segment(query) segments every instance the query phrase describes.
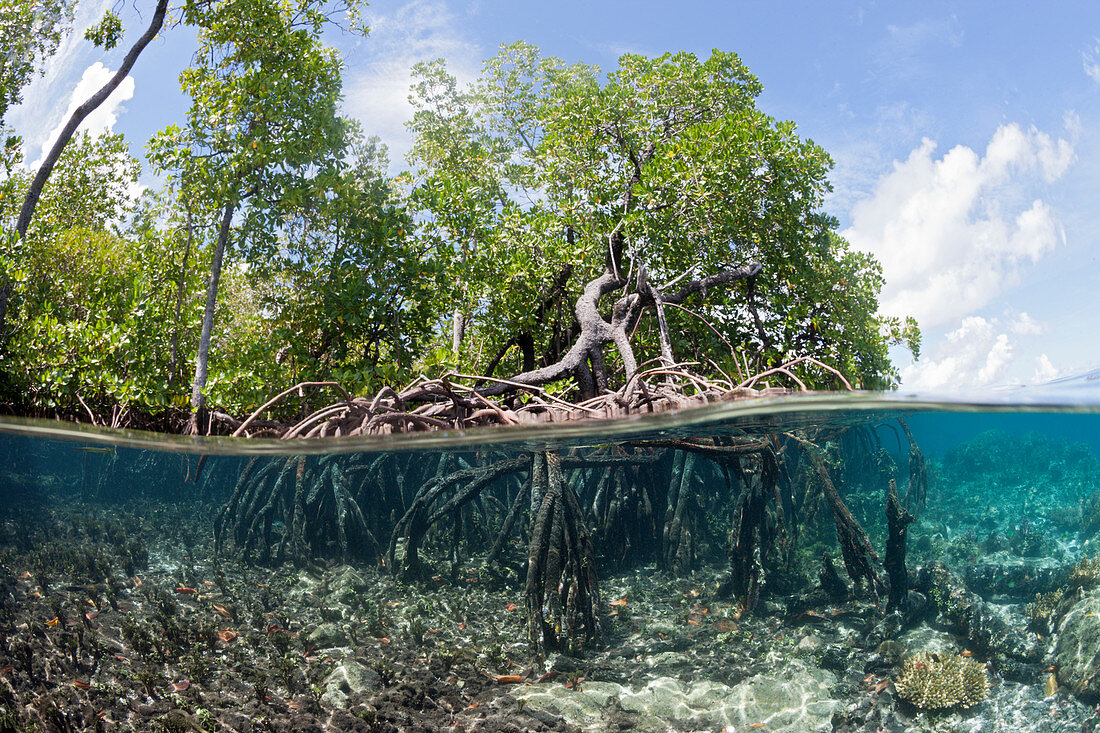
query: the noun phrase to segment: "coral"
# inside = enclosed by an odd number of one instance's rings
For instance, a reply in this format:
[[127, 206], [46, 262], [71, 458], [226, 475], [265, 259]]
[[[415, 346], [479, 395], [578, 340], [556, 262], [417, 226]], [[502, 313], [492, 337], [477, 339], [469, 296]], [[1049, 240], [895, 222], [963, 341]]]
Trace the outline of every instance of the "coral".
[[900, 673], [895, 680], [895, 687], [899, 696], [918, 707], [929, 710], [950, 708], [954, 706], [970, 707], [984, 700], [988, 696], [989, 685], [983, 665], [965, 657], [931, 652], [921, 652], [904, 659]]
[[1082, 500], [1081, 507], [1081, 532], [1083, 537], [1086, 538], [1093, 536], [1100, 528], [1100, 491], [1093, 491]]
[[1100, 573], [1100, 555], [1082, 558], [1072, 569], [1070, 573], [1069, 583], [1070, 587], [1090, 587], [1096, 584]]
[[1046, 593], [1039, 593], [1035, 595], [1035, 600], [1026, 606], [1025, 611], [1026, 616], [1033, 620], [1046, 620], [1050, 618], [1058, 604], [1062, 599], [1065, 593], [1061, 588], [1054, 591]]

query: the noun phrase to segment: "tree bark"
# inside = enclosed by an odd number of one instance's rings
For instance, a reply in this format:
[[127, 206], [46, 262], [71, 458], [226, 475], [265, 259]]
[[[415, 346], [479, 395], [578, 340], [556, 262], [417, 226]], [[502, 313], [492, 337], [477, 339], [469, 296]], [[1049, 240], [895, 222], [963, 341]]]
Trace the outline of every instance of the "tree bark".
[[892, 478], [888, 486], [886, 509], [888, 532], [884, 566], [889, 580], [888, 611], [903, 607], [908, 594], [909, 580], [905, 560], [908, 525], [915, 520], [913, 515], [903, 507], [898, 495], [896, 483]]
[[178, 345], [181, 315], [189, 257], [193, 242], [192, 207], [188, 203], [187, 208], [187, 241], [180, 271], [172, 337], [170, 368], [168, 379], [169, 387], [175, 382], [177, 376], [178, 358]]
[[[498, 383], [479, 389], [483, 396], [500, 396], [517, 390], [516, 384], [538, 386], [570, 376], [593, 351], [608, 343], [615, 345], [623, 361], [626, 380], [637, 371], [637, 365], [628, 334], [632, 332], [643, 310], [656, 304], [649, 293], [632, 293], [617, 299], [612, 308], [610, 322], [601, 315], [599, 305], [601, 298], [624, 286], [624, 281], [609, 268], [601, 276], [587, 283], [575, 306], [575, 315], [581, 330], [576, 340], [566, 354], [554, 363], [538, 369], [525, 371], [508, 379], [512, 384]], [[679, 304], [697, 292], [704, 292], [709, 288], [758, 275], [762, 270], [760, 263], [753, 263], [746, 268], [726, 270], [688, 283], [674, 293], [660, 293], [662, 303]]]
[[231, 201], [225, 207], [215, 248], [214, 258], [212, 263], [203, 323], [198, 352], [191, 401], [192, 414], [190, 422], [190, 433], [197, 434], [200, 422], [200, 412], [204, 409], [205, 403], [203, 391], [207, 383], [209, 349], [217, 300], [217, 293], [225, 250], [228, 242], [232, 218], [236, 208], [236, 201]]
[[832, 510], [838, 539], [845, 567], [851, 579], [857, 584], [866, 581], [872, 592], [877, 596], [882, 583], [872, 561], [878, 562], [878, 557], [864, 531], [845, 505], [830, 476], [819, 449], [816, 445], [808, 442], [799, 442], [822, 481], [825, 496]]

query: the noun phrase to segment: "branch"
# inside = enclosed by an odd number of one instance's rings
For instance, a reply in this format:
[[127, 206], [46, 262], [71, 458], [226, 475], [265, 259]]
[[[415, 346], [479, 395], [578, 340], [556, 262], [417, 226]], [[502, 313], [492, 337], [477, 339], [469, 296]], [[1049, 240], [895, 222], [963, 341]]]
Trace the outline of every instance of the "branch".
[[118, 70], [106, 84], [73, 112], [39, 169], [28, 190], [18, 218], [16, 228], [20, 239], [24, 237], [44, 186], [63, 150], [84, 119], [103, 103], [127, 76], [140, 54], [162, 27], [169, 0], [159, 0], [149, 27], [129, 51]]
[[264, 411], [273, 405], [279, 400], [293, 392], [301, 390], [306, 387], [317, 386], [329, 386], [334, 387], [342, 393], [348, 403], [352, 400], [344, 389], [336, 382], [302, 382], [285, 390], [269, 400], [252, 413], [233, 433], [231, 437], [237, 437]]
[[687, 283], [676, 293], [661, 295], [665, 304], [680, 304], [691, 295], [700, 291], [704, 292], [708, 289], [717, 285], [726, 284], [742, 279], [754, 278], [763, 270], [762, 265], [757, 261], [745, 268], [739, 269], [729, 269]]

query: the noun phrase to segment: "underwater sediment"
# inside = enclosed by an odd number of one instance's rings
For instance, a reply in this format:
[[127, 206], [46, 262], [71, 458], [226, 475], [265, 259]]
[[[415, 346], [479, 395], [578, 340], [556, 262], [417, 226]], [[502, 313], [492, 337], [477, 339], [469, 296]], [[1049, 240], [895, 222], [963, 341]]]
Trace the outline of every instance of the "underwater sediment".
[[800, 418], [798, 425], [716, 425], [626, 439], [553, 445], [489, 444], [480, 450], [204, 457], [123, 448], [86, 451], [78, 444], [2, 438], [0, 482], [0, 730], [869, 730], [1088, 730], [1097, 727], [1100, 590], [1100, 464], [1089, 446], [1026, 432], [982, 433], [935, 453], [921, 447], [921, 435], [935, 435], [933, 418], [876, 414], [862, 419]]

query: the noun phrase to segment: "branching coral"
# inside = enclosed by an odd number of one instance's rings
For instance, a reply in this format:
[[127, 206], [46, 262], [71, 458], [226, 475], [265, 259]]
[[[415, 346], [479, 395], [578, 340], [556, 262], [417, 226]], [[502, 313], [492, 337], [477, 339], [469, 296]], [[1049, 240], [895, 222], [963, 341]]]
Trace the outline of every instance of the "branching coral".
[[1070, 573], [1069, 584], [1071, 588], [1080, 587], [1090, 587], [1096, 584], [1099, 577], [1100, 579], [1100, 554], [1092, 557], [1086, 557], [1080, 560], [1072, 569]]
[[1025, 613], [1031, 620], [1046, 620], [1050, 618], [1058, 604], [1062, 599], [1064, 595], [1064, 589], [1058, 589], [1054, 591], [1046, 593], [1039, 593], [1035, 595], [1035, 600], [1027, 605], [1025, 609]]
[[918, 707], [929, 710], [949, 708], [955, 706], [970, 707], [987, 698], [989, 687], [984, 665], [961, 656], [929, 652], [921, 652], [905, 659], [895, 685], [898, 695]]

